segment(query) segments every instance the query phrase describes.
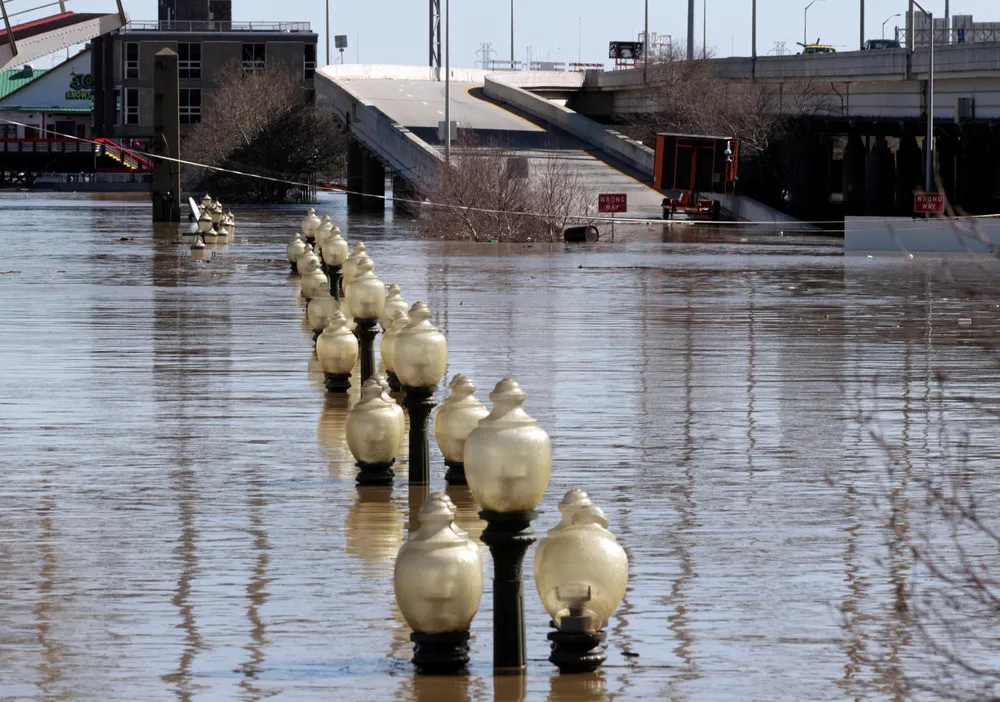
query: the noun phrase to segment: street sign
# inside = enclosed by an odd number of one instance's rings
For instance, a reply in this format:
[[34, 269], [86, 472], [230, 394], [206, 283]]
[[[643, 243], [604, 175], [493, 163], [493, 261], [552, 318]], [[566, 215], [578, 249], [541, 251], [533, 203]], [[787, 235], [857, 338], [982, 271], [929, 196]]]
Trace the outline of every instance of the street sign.
[[943, 214], [945, 206], [945, 198], [944, 194], [938, 193], [915, 193], [914, 211], [918, 214]]
[[627, 194], [599, 194], [599, 213], [624, 213], [627, 209]]
[[634, 61], [639, 59], [643, 54], [643, 42], [621, 41], [613, 41], [609, 43], [609, 58], [624, 61]]

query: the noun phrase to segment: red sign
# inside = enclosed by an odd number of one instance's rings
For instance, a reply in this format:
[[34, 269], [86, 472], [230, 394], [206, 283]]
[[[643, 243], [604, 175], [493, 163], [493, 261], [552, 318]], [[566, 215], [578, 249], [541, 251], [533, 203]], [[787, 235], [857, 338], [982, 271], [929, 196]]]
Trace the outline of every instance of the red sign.
[[626, 212], [627, 204], [627, 194], [599, 194], [599, 213], [622, 213]]
[[918, 214], [941, 214], [944, 212], [945, 202], [944, 194], [938, 193], [915, 193], [914, 211]]

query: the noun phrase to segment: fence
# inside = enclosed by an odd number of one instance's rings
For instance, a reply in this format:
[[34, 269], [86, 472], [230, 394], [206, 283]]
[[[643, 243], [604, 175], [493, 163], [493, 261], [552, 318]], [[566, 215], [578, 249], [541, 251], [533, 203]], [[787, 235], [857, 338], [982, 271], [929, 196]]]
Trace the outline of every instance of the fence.
[[146, 31], [207, 33], [222, 32], [269, 32], [274, 33], [297, 32], [311, 32], [311, 26], [309, 22], [286, 22], [264, 21], [243, 22], [223, 21], [196, 21], [165, 20], [161, 21], [132, 21], [120, 30], [123, 34], [132, 31]]

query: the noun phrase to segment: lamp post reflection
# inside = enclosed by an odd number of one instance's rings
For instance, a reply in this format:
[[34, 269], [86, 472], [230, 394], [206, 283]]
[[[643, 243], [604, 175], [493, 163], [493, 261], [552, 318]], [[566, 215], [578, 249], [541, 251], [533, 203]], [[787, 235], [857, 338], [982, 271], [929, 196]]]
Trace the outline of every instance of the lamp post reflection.
[[346, 439], [346, 418], [350, 403], [349, 395], [345, 393], [327, 393], [317, 426], [317, 440], [321, 457], [327, 462], [331, 471], [338, 480], [353, 480], [355, 472], [354, 460], [349, 450]]
[[551, 675], [550, 680], [550, 691], [546, 702], [602, 702], [608, 698], [606, 694], [606, 682], [602, 671], [591, 674], [579, 675]]
[[392, 486], [357, 486], [357, 500], [348, 513], [345, 525], [346, 544], [345, 549], [349, 555], [359, 558], [368, 565], [379, 566], [380, 572], [384, 567], [387, 580], [391, 578], [392, 564], [399, 549], [403, 542], [403, 532], [402, 528], [403, 516], [398, 506], [392, 499]]
[[[266, 499], [256, 488], [249, 497], [250, 519], [250, 535], [253, 539], [253, 549], [256, 554], [252, 572], [246, 589], [247, 597], [247, 617], [251, 625], [250, 640], [244, 648], [249, 652], [249, 659], [240, 665], [244, 677], [239, 684], [248, 694], [248, 699], [257, 700], [269, 695], [254, 684], [257, 675], [262, 672], [265, 659], [264, 647], [269, 642], [265, 625], [259, 613], [269, 599], [267, 570], [270, 563], [270, 553], [271, 547], [263, 518], [267, 505]], [[257, 480], [262, 478], [256, 469], [252, 477]]]

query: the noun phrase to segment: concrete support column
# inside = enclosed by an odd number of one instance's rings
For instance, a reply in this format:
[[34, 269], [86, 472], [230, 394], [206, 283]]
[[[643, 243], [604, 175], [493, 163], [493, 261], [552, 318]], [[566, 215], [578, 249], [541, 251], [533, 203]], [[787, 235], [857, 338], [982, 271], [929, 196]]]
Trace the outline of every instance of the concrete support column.
[[954, 205], [958, 202], [957, 173], [957, 162], [960, 152], [960, 143], [957, 137], [952, 135], [944, 136], [938, 133], [935, 140], [935, 149], [937, 174], [934, 181], [936, 190], [938, 180], [949, 202]]
[[807, 130], [800, 133], [793, 142], [793, 150], [796, 155], [792, 167], [793, 176], [789, 186], [792, 197], [792, 208], [796, 217], [805, 220], [825, 219], [829, 196], [829, 172], [831, 152], [829, 142], [811, 130]]
[[852, 215], [860, 215], [864, 212], [865, 168], [867, 151], [860, 135], [856, 132], [851, 132], [848, 137], [843, 160], [843, 190], [845, 214]]
[[966, 124], [961, 127], [961, 156], [958, 161], [956, 205], [969, 214], [983, 214], [988, 212], [988, 203], [991, 194], [989, 189], [993, 181], [991, 170], [991, 160], [997, 156], [991, 148], [991, 143], [986, 131], [976, 125]]
[[912, 216], [914, 209], [914, 192], [922, 182], [922, 155], [915, 136], [911, 134], [904, 133], [900, 138], [899, 147], [896, 154], [895, 184], [896, 196], [896, 215], [901, 216]]
[[415, 202], [417, 199], [417, 192], [412, 182], [402, 177], [398, 174], [394, 173], [392, 177], [393, 205], [393, 210], [395, 214], [416, 215], [419, 210], [419, 206]]
[[162, 49], [154, 56], [154, 70], [153, 151], [154, 155], [168, 158], [155, 158], [151, 189], [153, 221], [180, 222], [180, 163], [176, 160], [180, 158], [179, 91], [178, 54], [170, 49]]
[[866, 154], [865, 169], [865, 215], [891, 216], [894, 212], [895, 204], [895, 158], [884, 136], [878, 136], [871, 151]]
[[348, 193], [347, 200], [349, 211], [360, 211], [362, 207], [363, 175], [363, 149], [358, 141], [349, 138], [347, 150], [347, 187]]
[[384, 212], [385, 206], [385, 168], [381, 160], [366, 150], [364, 150], [362, 167], [363, 179], [363, 192], [365, 196], [362, 203], [362, 209], [367, 212], [377, 213]]

